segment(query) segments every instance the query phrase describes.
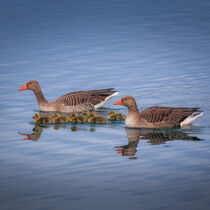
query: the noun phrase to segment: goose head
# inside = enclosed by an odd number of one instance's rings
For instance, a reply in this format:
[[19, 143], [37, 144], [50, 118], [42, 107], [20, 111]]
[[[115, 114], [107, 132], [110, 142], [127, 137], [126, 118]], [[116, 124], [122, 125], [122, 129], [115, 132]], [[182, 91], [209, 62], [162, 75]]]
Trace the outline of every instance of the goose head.
[[39, 83], [35, 80], [29, 80], [25, 85], [18, 89], [19, 91], [26, 90], [33, 90], [40, 89]]
[[125, 106], [129, 109], [137, 106], [136, 103], [135, 98], [132, 96], [125, 96], [123, 97], [119, 100], [112, 104], [115, 105], [121, 105]]

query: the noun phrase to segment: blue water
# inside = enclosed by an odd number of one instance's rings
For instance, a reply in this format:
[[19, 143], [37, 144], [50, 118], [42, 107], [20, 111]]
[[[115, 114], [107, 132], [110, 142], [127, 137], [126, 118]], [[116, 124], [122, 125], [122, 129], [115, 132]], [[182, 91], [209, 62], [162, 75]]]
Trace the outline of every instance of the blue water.
[[[210, 121], [210, 21], [210, 4], [208, 0], [198, 1], [193, 0], [167, 1], [144, 0], [70, 1], [65, 0], [55, 1], [6, 0], [0, 3], [0, 118], [0, 209], [25, 209], [29, 210], [46, 209], [89, 209], [93, 210], [118, 209], [145, 209], [210, 209]], [[41, 131], [34, 134], [33, 114], [38, 112], [37, 102], [31, 91], [16, 91], [31, 79], [37, 79], [48, 101], [53, 101], [66, 92], [114, 87], [120, 94], [107, 103], [100, 111], [105, 117], [110, 109], [127, 114], [127, 108], [111, 104], [125, 95], [134, 95], [140, 110], [153, 105], [199, 107], [204, 111], [204, 115], [195, 121], [192, 127], [185, 129], [156, 131], [146, 130], [126, 130], [123, 122], [110, 122], [105, 125], [67, 125], [42, 127]], [[22, 140], [26, 137], [18, 133], [32, 134], [31, 140]]]

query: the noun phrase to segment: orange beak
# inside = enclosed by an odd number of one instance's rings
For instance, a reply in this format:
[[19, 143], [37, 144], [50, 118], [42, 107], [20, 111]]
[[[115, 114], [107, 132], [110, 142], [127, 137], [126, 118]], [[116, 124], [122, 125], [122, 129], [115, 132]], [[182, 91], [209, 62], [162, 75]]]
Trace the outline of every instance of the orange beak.
[[115, 105], [123, 105], [122, 102], [121, 98], [120, 100], [119, 100], [112, 104]]
[[27, 138], [22, 139], [24, 140], [31, 140], [28, 138], [28, 134], [23, 133], [19, 132], [19, 134], [23, 136], [27, 136]]
[[117, 151], [118, 154], [122, 154], [123, 152], [123, 150], [121, 149]]
[[24, 86], [18, 89], [19, 91], [28, 89], [26, 83]]

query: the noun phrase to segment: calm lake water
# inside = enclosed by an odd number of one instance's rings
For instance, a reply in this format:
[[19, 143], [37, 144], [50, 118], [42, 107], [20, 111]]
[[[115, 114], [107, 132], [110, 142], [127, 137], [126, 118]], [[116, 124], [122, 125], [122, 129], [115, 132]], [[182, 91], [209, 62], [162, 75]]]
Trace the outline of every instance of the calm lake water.
[[[138, 0], [120, 1], [38, 1], [9, 1], [0, 2], [0, 108], [1, 112], [0, 117], [0, 209], [25, 209], [29, 210], [46, 209], [80, 209], [100, 210], [115, 209], [128, 210], [145, 209], [210, 209], [210, 93], [210, 1], [172, 1]], [[38, 80], [48, 101], [53, 101], [63, 94], [73, 91], [114, 87], [120, 94], [109, 101], [99, 112], [106, 117], [110, 109], [127, 114], [127, 108], [111, 104], [125, 95], [134, 95], [140, 109], [155, 105], [195, 107], [199, 107], [204, 111], [204, 115], [195, 121], [191, 128], [154, 131], [150, 130], [126, 129], [123, 122], [110, 122], [105, 125], [89, 125], [91, 124], [53, 126], [43, 127], [34, 134], [33, 114], [38, 112], [37, 102], [31, 91], [16, 91], [31, 79]], [[24, 140], [25, 136], [21, 136], [18, 132], [30, 134], [31, 140]]]

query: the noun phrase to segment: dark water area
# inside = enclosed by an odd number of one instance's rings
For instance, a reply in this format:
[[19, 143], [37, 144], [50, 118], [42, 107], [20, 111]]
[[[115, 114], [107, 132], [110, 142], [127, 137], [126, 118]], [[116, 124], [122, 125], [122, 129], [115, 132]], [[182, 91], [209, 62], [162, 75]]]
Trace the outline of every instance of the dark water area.
[[[145, 209], [210, 209], [210, 204], [210, 93], [210, 2], [206, 0], [202, 1], [165, 1], [110, 0], [106, 1], [39, 1], [24, 0], [16, 1], [9, 0], [0, 2], [0, 113], [0, 209], [37, 209], [89, 209], [93, 210], [106, 209]], [[157, 105], [180, 107], [200, 107], [205, 114], [196, 120], [190, 127], [183, 129], [144, 130], [140, 129], [126, 129], [123, 122], [110, 122], [102, 125], [80, 124], [72, 124], [43, 126], [34, 131], [33, 114], [38, 113], [37, 101], [31, 91], [16, 91], [31, 79], [37, 79], [48, 101], [53, 101], [63, 94], [73, 91], [114, 87], [120, 93], [112, 99], [102, 108], [98, 110], [105, 117], [111, 109], [127, 114], [127, 108], [111, 105], [123, 96], [130, 95], [135, 97], [140, 110], [150, 106]], [[22, 136], [19, 132], [30, 135]], [[27, 137], [31, 140], [23, 140]]]

